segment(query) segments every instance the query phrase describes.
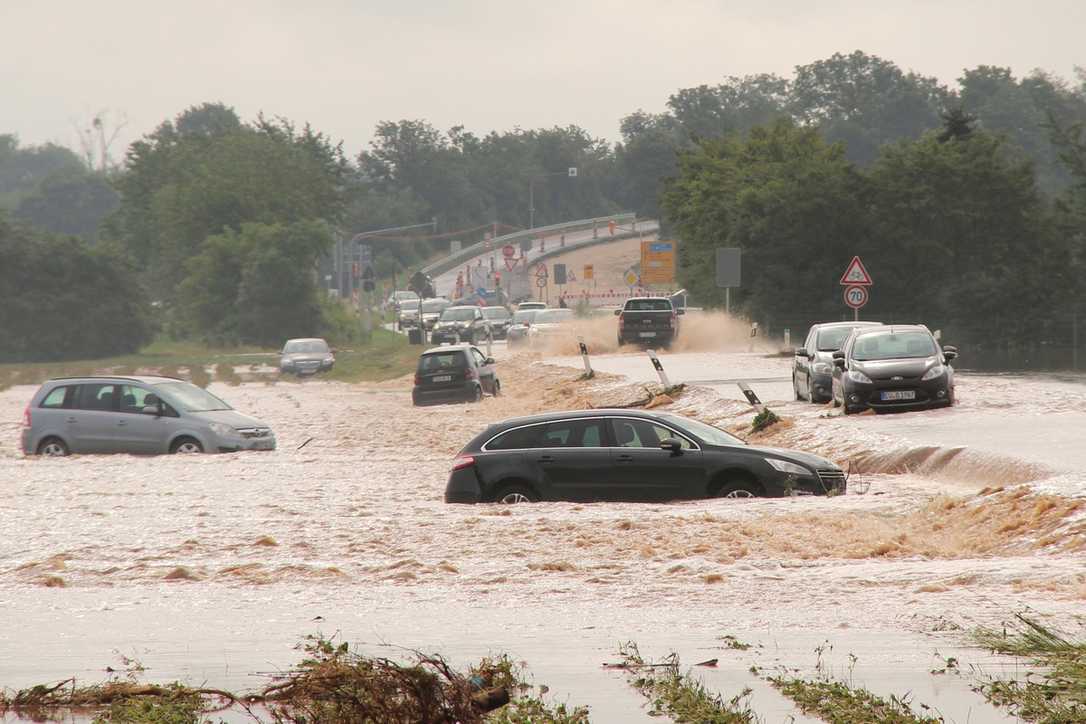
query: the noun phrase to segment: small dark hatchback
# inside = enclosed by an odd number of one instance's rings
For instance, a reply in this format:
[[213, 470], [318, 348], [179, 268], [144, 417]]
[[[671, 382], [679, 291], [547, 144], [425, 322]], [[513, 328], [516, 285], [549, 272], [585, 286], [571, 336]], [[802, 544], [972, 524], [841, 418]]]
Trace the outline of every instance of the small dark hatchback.
[[796, 494], [839, 494], [845, 492], [846, 476], [836, 464], [817, 456], [791, 450], [756, 447], [716, 427], [675, 414], [628, 410], [585, 410], [517, 418], [491, 425], [465, 446], [454, 461], [444, 496], [447, 503], [566, 501], [658, 501], [713, 497], [742, 498]]
[[428, 350], [420, 356], [412, 390], [412, 399], [415, 406], [452, 402], [478, 402], [485, 394], [500, 395], [501, 384], [496, 372], [494, 359], [486, 356], [476, 347], [466, 344], [440, 346]]

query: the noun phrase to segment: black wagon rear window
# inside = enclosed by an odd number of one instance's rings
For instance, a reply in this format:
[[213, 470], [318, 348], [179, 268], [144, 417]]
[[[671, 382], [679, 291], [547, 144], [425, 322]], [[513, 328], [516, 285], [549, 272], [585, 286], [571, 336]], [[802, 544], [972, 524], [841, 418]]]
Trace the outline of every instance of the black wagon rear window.
[[538, 447], [541, 433], [544, 427], [540, 424], [527, 427], [518, 428], [505, 432], [485, 445], [488, 450], [507, 450], [526, 449]]
[[431, 372], [449, 369], [457, 369], [466, 367], [466, 362], [462, 351], [454, 351], [456, 352], [430, 354], [422, 356], [419, 361], [419, 372]]

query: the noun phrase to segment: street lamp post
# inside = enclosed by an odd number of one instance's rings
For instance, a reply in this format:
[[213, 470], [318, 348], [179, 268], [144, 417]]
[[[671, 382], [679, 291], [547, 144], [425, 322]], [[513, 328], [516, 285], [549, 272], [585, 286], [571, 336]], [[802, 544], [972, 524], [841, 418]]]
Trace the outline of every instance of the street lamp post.
[[540, 174], [529, 178], [529, 229], [534, 229], [534, 216], [535, 212], [534, 203], [534, 183], [538, 180], [544, 180], [549, 177], [556, 176], [566, 176], [570, 178], [576, 178], [578, 174], [578, 167], [569, 167], [565, 172], [555, 172]]

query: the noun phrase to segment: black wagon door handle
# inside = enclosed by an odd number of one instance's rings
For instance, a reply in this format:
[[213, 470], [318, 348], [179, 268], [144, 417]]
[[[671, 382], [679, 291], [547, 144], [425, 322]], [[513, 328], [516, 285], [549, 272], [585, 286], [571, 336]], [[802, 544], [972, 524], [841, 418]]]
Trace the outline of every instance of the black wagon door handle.
[[628, 454], [617, 455], [616, 460], [618, 462], [633, 462], [633, 457]]
[[554, 457], [549, 455], [543, 455], [537, 459], [538, 462], [545, 463], [554, 462]]

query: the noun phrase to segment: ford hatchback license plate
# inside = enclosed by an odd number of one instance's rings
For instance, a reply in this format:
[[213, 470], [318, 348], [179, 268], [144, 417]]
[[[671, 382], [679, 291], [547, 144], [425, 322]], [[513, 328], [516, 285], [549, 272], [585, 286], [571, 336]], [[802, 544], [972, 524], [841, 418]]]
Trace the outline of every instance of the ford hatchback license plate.
[[898, 391], [884, 391], [880, 393], [880, 399], [883, 401], [915, 400], [917, 394], [912, 390], [902, 390]]
[[641, 332], [640, 331], [639, 336], [643, 338], [649, 338], [654, 337], [656, 336], [656, 332]]
[[432, 378], [434, 382], [448, 382], [452, 380], [451, 375], [440, 375]]

